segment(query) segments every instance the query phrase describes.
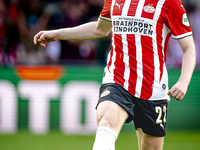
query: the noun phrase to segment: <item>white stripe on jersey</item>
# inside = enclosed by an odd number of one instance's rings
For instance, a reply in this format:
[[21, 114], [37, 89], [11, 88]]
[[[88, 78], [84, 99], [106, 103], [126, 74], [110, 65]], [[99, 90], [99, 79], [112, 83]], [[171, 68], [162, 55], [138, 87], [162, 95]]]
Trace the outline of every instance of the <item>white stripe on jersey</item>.
[[136, 34], [135, 37], [136, 47], [136, 51], [137, 67], [137, 79], [136, 84], [135, 95], [136, 97], [140, 97], [141, 93], [142, 84], [143, 80], [143, 71], [142, 56], [142, 51], [141, 40], [141, 36]]
[[129, 58], [128, 52], [128, 48], [127, 35], [126, 34], [122, 34], [122, 38], [123, 42], [122, 40], [123, 44], [123, 52], [124, 56], [123, 61], [125, 65], [124, 80], [125, 78], [124, 86], [127, 91], [128, 89], [129, 84], [128, 80], [129, 82], [130, 73]]
[[[128, 80], [129, 82], [130, 73], [129, 58], [128, 49], [127, 34], [122, 34], [123, 51], [124, 55], [123, 62], [125, 63], [125, 67], [124, 78], [125, 79], [124, 86], [126, 90], [128, 90], [129, 84]], [[126, 0], [122, 11], [122, 15], [127, 16], [129, 8], [131, 1], [132, 0]]]
[[113, 39], [112, 37], [113, 43], [112, 44], [113, 50], [113, 54], [111, 60], [112, 58], [112, 62], [110, 67], [109, 68], [109, 72], [110, 72], [112, 76], [111, 75], [112, 79], [109, 80], [111, 81], [108, 81], [114, 83], [114, 73], [115, 65], [114, 64], [116, 60], [116, 54], [115, 47], [116, 47], [114, 43], [115, 43], [114, 38], [114, 33], [113, 35]]
[[154, 15], [154, 19], [158, 21], [159, 18], [161, 13], [161, 8], [162, 10], [163, 5], [166, 0], [159, 0], [157, 5], [156, 10]]
[[143, 9], [145, 1], [146, 0], [139, 0], [138, 6], [136, 12], [135, 17], [138, 18], [136, 17], [141, 17], [141, 16]]
[[[137, 34], [135, 34], [136, 51], [137, 67], [137, 79], [136, 84], [135, 95], [136, 97], [140, 97], [141, 96], [141, 92], [143, 77], [143, 72], [142, 57], [142, 49], [141, 40], [141, 36]], [[140, 18], [141, 16], [145, 1], [146, 0], [140, 0], [138, 4], [138, 5], [135, 16], [136, 18]]]
[[165, 54], [164, 49], [167, 36], [170, 32], [170, 29], [164, 24], [163, 23], [163, 27], [162, 34], [163, 32], [162, 38], [163, 36], [162, 46], [163, 50], [162, 48], [163, 59], [164, 61], [165, 57]]
[[132, 0], [125, 0], [125, 2], [122, 12], [121, 16], [122, 15], [123, 16], [127, 16], [129, 8], [131, 1]]
[[[108, 71], [108, 67], [109, 66], [105, 67], [104, 72], [106, 76], [107, 77], [103, 77], [102, 83], [114, 83], [114, 79], [112, 73], [113, 75], [113, 71], [111, 69], [110, 71], [110, 67]], [[108, 55], [107, 62], [108, 63], [109, 62], [111, 58], [110, 54], [111, 50]]]
[[116, 0], [112, 0], [111, 11], [110, 10], [111, 15], [111, 19], [112, 19], [113, 13], [113, 11], [115, 3]]

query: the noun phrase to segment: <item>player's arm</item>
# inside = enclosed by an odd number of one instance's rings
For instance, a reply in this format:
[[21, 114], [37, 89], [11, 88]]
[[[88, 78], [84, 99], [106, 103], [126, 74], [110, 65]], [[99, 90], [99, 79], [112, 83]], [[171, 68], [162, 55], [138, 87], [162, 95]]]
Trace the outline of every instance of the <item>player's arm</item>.
[[90, 40], [99, 38], [107, 36], [110, 33], [111, 29], [111, 22], [106, 20], [102, 19], [99, 18], [97, 22], [91, 22], [75, 27], [69, 28], [65, 28], [47, 31], [41, 31], [35, 35], [33, 40], [34, 44], [40, 43], [39, 44], [43, 47], [45, 47], [48, 42], [50, 42], [58, 40]]
[[189, 36], [182, 39], [179, 39], [178, 41], [183, 51], [182, 65], [181, 74], [177, 83], [168, 91], [168, 95], [170, 95], [178, 100], [182, 100], [185, 95], [193, 73], [196, 61], [196, 54], [195, 47], [194, 43], [193, 38], [192, 36]]

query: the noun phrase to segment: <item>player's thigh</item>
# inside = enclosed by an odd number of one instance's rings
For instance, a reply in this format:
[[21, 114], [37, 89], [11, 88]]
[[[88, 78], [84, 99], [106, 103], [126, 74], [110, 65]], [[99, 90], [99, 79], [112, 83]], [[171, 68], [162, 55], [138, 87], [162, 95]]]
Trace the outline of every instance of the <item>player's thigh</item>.
[[100, 102], [97, 107], [97, 120], [98, 126], [106, 126], [112, 129], [118, 134], [119, 134], [121, 128], [128, 116], [128, 115], [124, 108], [121, 107], [121, 106], [114, 102], [109, 100], [105, 100], [105, 101]]
[[121, 86], [117, 84], [113, 83], [107, 83], [101, 85], [99, 95], [99, 99], [97, 103], [96, 110], [97, 108], [97, 122], [99, 126], [105, 126], [109, 127], [115, 131], [117, 133], [119, 133], [120, 130], [125, 121], [131, 121], [134, 115], [132, 109], [133, 111], [134, 106], [132, 102], [132, 95], [126, 90]]
[[164, 137], [157, 137], [148, 135], [143, 132], [141, 128], [138, 128], [137, 131], [138, 140], [139, 150], [162, 150], [164, 141]]
[[136, 129], [141, 128], [143, 132], [149, 135], [156, 137], [163, 137], [166, 135], [165, 130], [166, 125], [167, 109], [168, 101], [166, 100], [153, 101], [149, 101], [141, 99], [135, 99], [136, 105], [135, 109], [134, 110], [135, 117], [134, 120], [134, 124]]

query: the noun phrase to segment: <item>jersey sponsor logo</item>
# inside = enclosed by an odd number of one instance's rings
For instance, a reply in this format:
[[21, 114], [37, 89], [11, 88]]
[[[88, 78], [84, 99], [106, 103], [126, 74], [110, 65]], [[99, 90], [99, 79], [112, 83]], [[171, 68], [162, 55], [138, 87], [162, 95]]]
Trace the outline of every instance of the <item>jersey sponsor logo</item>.
[[186, 26], [190, 26], [187, 16], [186, 12], [184, 15], [183, 13], [182, 23]]
[[122, 5], [124, 4], [122, 3], [120, 4], [116, 3], [115, 2], [116, 7], [117, 5], [120, 10], [121, 6]]
[[106, 96], [110, 94], [110, 92], [111, 91], [107, 90], [103, 92], [100, 97], [102, 97]]
[[144, 11], [148, 13], [154, 13], [155, 12], [155, 8], [153, 7], [153, 3], [152, 5], [148, 4], [149, 5], [144, 6]]
[[137, 34], [144, 35], [153, 36], [153, 25], [152, 25], [144, 20], [143, 19], [139, 19], [128, 17], [114, 17], [112, 23], [113, 26], [112, 31], [117, 34], [123, 34], [121, 33], [130, 34]]

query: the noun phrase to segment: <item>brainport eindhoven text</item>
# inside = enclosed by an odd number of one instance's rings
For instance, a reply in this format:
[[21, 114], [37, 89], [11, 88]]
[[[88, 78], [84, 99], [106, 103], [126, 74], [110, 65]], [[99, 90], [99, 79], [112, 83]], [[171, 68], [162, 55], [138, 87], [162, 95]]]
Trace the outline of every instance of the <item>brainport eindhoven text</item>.
[[125, 33], [128, 34], [137, 34], [137, 33], [139, 34], [151, 36], [153, 35], [153, 29], [152, 31], [153, 25], [150, 24], [146, 22], [144, 22], [144, 20], [135, 19], [121, 18], [117, 18], [119, 19], [114, 19], [112, 22], [113, 28], [113, 32], [119, 34]]

